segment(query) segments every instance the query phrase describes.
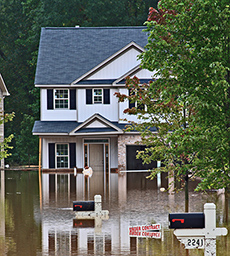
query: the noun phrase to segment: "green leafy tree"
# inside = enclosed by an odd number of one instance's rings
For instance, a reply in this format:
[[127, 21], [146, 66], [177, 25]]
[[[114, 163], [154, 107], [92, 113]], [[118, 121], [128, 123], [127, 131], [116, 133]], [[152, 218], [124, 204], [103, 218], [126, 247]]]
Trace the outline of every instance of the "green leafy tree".
[[[1, 137], [0, 148], [0, 160], [6, 158], [10, 156], [12, 154], [8, 151], [13, 148], [10, 146], [10, 142], [11, 142], [13, 138], [13, 134], [10, 134], [9, 136], [2, 138]], [[13, 120], [14, 116], [14, 113], [9, 114], [7, 113], [1, 113], [0, 116], [0, 125], [1, 125]]]
[[[188, 211], [188, 181], [198, 175], [205, 163], [200, 160], [205, 157], [206, 149], [203, 145], [206, 140], [205, 136], [203, 136], [201, 128], [194, 126], [192, 122], [194, 113], [192, 106], [187, 104], [183, 95], [177, 97], [170, 92], [170, 90], [165, 91], [164, 85], [155, 80], [145, 84], [141, 84], [137, 76], [132, 79], [128, 77], [126, 81], [126, 86], [130, 93], [127, 95], [116, 93], [116, 96], [119, 97], [119, 101], [129, 100], [131, 102], [136, 102], [136, 107], [128, 108], [124, 112], [130, 115], [136, 115], [138, 122], [133, 122], [128, 126], [127, 131], [134, 130], [140, 132], [141, 138], [141, 144], [148, 146], [142, 151], [138, 151], [137, 158], [141, 158], [144, 164], [148, 164], [152, 161], [162, 161], [162, 166], [152, 170], [149, 178], [154, 179], [159, 172], [169, 172], [168, 178], [173, 178], [169, 185], [170, 191], [176, 191], [185, 187], [185, 210]], [[152, 127], [157, 127], [157, 134], [152, 132]]]
[[[162, 99], [162, 109], [174, 99], [181, 107], [181, 117], [175, 116], [175, 102], [168, 106], [169, 117], [173, 117], [168, 123], [163, 119], [162, 125], [153, 121], [149, 126], [157, 125], [159, 133], [166, 127], [163, 141], [169, 143], [164, 147], [156, 147], [160, 142], [160, 135], [154, 137], [149, 135], [150, 143], [154, 142], [151, 157], [155, 159], [157, 154], [166, 163], [164, 168], [158, 171], [173, 170], [177, 177], [182, 174], [185, 181], [193, 174], [202, 178], [202, 182], [198, 185], [198, 189], [225, 188], [228, 192], [230, 181], [230, 138], [229, 134], [230, 120], [230, 39], [230, 25], [229, 21], [230, 9], [228, 1], [224, 0], [218, 1], [186, 0], [180, 2], [173, 0], [161, 0], [157, 10], [151, 7], [148, 19], [146, 31], [149, 35], [146, 51], [140, 56], [143, 68], [156, 72], [158, 79], [150, 83], [151, 99], [157, 99], [156, 104]], [[149, 158], [148, 154], [144, 154], [141, 159]], [[175, 128], [175, 121], [180, 125]], [[140, 115], [141, 119], [145, 121], [145, 117]], [[147, 114], [152, 110], [148, 107]], [[176, 163], [172, 162], [174, 158]]]
[[28, 136], [28, 135], [32, 133], [32, 129], [34, 124], [35, 118], [29, 115], [24, 115], [23, 121], [21, 123], [21, 131], [16, 142], [17, 151], [18, 157], [20, 160], [19, 164], [23, 164], [27, 163], [30, 167], [31, 164], [37, 164], [38, 148], [38, 137], [36, 136], [32, 136], [34, 137]]
[[[208, 148], [205, 160], [205, 166], [202, 171], [204, 177], [206, 177], [200, 185], [201, 188], [226, 188], [228, 191], [229, 183], [230, 153], [230, 138], [229, 134], [230, 120], [230, 56], [230, 26], [229, 22], [230, 12], [230, 7], [228, 1], [224, 0], [218, 1], [204, 1], [198, 0], [178, 2], [171, 0], [161, 1], [158, 13], [158, 15], [163, 13], [161, 22], [154, 21], [151, 12], [150, 14], [147, 31], [150, 33], [149, 42], [146, 47], [146, 51], [142, 56], [143, 67], [148, 69], [157, 71], [157, 75], [161, 77], [158, 82], [165, 84], [165, 91], [169, 90], [179, 97], [186, 95], [185, 102], [191, 105], [195, 111], [192, 122], [202, 130], [202, 134], [207, 138]], [[213, 181], [210, 183], [204, 182], [209, 178]], [[222, 173], [220, 183], [220, 172]]]

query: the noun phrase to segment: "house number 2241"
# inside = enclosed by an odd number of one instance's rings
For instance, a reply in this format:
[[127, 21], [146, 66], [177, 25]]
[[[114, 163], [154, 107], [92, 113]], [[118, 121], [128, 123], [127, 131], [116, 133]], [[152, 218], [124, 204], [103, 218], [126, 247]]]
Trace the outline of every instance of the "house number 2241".
[[202, 238], [188, 238], [187, 241], [186, 248], [203, 248], [204, 246], [204, 239]]

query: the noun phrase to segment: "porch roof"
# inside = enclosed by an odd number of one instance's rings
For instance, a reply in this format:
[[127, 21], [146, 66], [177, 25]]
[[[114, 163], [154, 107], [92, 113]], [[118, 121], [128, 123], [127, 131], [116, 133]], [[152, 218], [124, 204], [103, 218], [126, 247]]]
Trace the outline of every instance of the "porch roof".
[[[45, 134], [56, 135], [54, 134], [61, 135], [69, 135], [69, 133], [75, 129], [80, 125], [82, 124], [82, 122], [70, 121], [35, 121], [35, 123], [32, 132], [35, 135], [40, 135]], [[88, 133], [111, 132], [117, 133], [117, 131], [111, 127], [99, 127], [97, 128], [83, 128], [79, 130], [75, 133], [76, 135], [79, 133]], [[123, 131], [128, 124], [129, 123], [123, 124], [116, 122], [112, 122], [110, 123]]]

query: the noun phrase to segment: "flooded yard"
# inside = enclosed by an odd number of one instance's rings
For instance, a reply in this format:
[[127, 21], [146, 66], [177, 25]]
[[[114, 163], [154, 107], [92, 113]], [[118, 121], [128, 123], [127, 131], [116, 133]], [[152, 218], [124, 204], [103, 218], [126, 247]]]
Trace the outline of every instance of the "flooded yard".
[[[175, 255], [183, 256], [204, 255], [204, 249], [197, 249], [185, 250], [174, 235], [173, 230], [169, 229], [168, 217], [169, 213], [178, 212], [184, 212], [184, 191], [169, 196], [166, 192], [161, 192], [156, 180], [152, 181], [146, 179], [144, 173], [129, 173], [119, 176], [115, 173], [111, 175], [110, 179], [104, 179], [99, 173], [86, 180], [83, 174], [53, 174], [43, 173], [39, 185], [39, 175], [37, 171], [1, 171], [0, 196], [0, 255], [15, 255], [19, 256], [46, 255], [144, 255], [168, 256]], [[205, 202], [215, 203], [217, 211], [217, 227], [222, 227], [224, 220], [224, 194], [218, 196], [216, 192], [202, 193], [193, 192], [191, 183], [190, 200], [190, 212], [202, 212]], [[99, 218], [77, 219], [73, 210], [73, 201], [83, 201], [94, 200], [95, 195], [102, 195], [102, 209], [110, 211], [108, 218]], [[129, 226], [148, 225], [156, 223], [161, 224], [160, 234], [154, 238], [138, 237], [130, 237], [129, 232]], [[217, 237], [217, 255], [222, 256], [230, 255], [230, 233], [226, 237]], [[165, 186], [163, 181], [160, 186]]]

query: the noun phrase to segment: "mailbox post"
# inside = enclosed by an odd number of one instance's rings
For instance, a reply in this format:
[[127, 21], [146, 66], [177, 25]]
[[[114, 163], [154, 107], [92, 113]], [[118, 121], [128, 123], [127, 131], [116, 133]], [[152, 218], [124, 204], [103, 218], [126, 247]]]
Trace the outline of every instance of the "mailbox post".
[[[188, 214], [190, 213], [184, 214], [179, 214], [179, 216], [176, 214], [169, 214], [170, 226], [169, 228], [175, 228], [174, 234], [175, 234], [179, 241], [185, 245], [185, 249], [196, 249], [194, 248], [204, 249], [204, 256], [216, 256], [216, 236], [227, 235], [227, 228], [216, 228], [216, 208], [215, 204], [211, 203], [206, 203], [204, 206], [204, 215], [203, 213], [204, 221], [204, 227], [199, 227], [195, 224], [196, 218], [194, 221], [194, 213]], [[196, 217], [202, 218], [202, 214], [199, 213]], [[203, 221], [199, 220], [200, 224]], [[190, 223], [188, 229], [188, 222]]]
[[74, 201], [73, 204], [73, 210], [76, 211], [76, 219], [81, 220], [86, 220], [86, 219], [90, 220], [94, 219], [95, 221], [95, 231], [96, 233], [100, 233], [101, 232], [102, 220], [108, 220], [109, 218], [109, 211], [107, 210], [102, 210], [102, 202], [101, 195], [95, 195], [94, 197], [94, 201]]

